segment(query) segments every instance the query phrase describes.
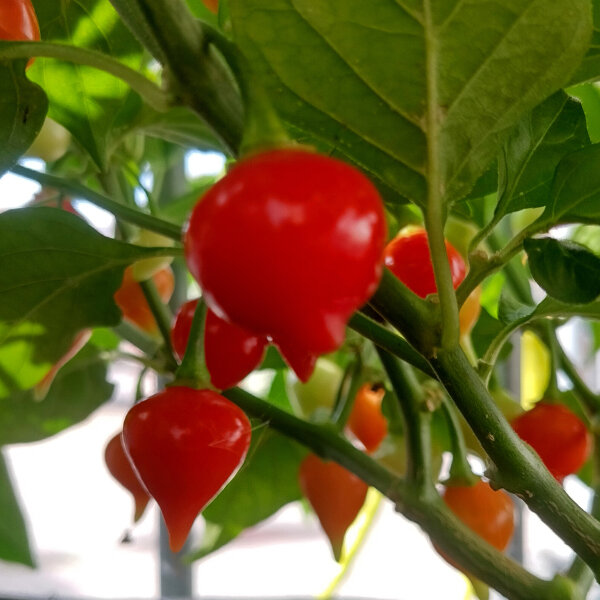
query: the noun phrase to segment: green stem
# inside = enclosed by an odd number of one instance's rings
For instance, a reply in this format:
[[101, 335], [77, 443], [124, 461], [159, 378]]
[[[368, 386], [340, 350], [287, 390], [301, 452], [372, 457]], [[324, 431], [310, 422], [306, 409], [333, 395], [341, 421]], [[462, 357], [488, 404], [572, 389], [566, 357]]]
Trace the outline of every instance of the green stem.
[[[566, 574], [578, 587], [584, 597], [587, 595], [594, 581], [594, 575], [588, 565], [578, 556], [576, 556]], [[598, 519], [600, 516], [600, 491], [597, 487], [594, 491], [591, 510], [591, 515]]]
[[558, 383], [559, 355], [558, 347], [558, 342], [555, 331], [550, 321], [546, 319], [540, 322], [539, 324], [542, 334], [541, 336], [549, 350], [550, 358], [550, 375], [547, 387], [544, 391], [544, 398], [558, 398], [560, 394]]
[[573, 363], [569, 358], [560, 344], [557, 339], [556, 346], [558, 361], [563, 370], [573, 385], [575, 391], [586, 405], [591, 412], [595, 414], [600, 413], [600, 396], [592, 391], [581, 377]]
[[139, 349], [147, 355], [154, 356], [159, 348], [159, 344], [155, 338], [147, 334], [137, 327], [127, 321], [122, 320], [120, 324], [113, 328], [116, 334]]
[[523, 230], [516, 236], [502, 249], [498, 250], [488, 257], [484, 259], [480, 257], [471, 263], [471, 267], [465, 278], [456, 290], [456, 294], [459, 305], [463, 304], [465, 300], [475, 288], [486, 278], [501, 268], [522, 250], [523, 242], [526, 238], [538, 233], [549, 230], [547, 229], [554, 224], [540, 218]]
[[100, 52], [71, 45], [46, 42], [9, 42], [1, 41], [0, 46], [0, 59], [8, 59], [27, 58], [33, 56], [52, 58], [96, 68], [117, 77], [129, 85], [134, 91], [138, 93], [147, 104], [159, 112], [165, 112], [172, 104], [170, 95], [137, 71], [128, 67], [120, 62]]
[[213, 389], [210, 383], [210, 376], [206, 367], [204, 352], [204, 344], [206, 317], [208, 310], [206, 303], [200, 298], [193, 318], [187, 345], [184, 356], [180, 365], [176, 372], [176, 385], [185, 385], [185, 382], [191, 382], [192, 387], [197, 387], [205, 389]]
[[478, 364], [477, 370], [483, 382], [487, 385], [489, 381], [495, 365], [503, 347], [513, 333], [528, 321], [529, 317], [514, 321], [505, 326], [496, 336], [489, 345]]
[[330, 429], [302, 420], [239, 388], [233, 388], [223, 393], [247, 413], [307, 447], [324, 458], [334, 460], [360, 477], [370, 486], [374, 487], [394, 502], [400, 512], [420, 525], [431, 537], [433, 542], [443, 551], [465, 567], [469, 572], [487, 583], [512, 600], [527, 600], [547, 598], [554, 600], [575, 600], [574, 590], [561, 579], [544, 581], [531, 574], [485, 542], [470, 529], [456, 519], [437, 494], [432, 494], [425, 503], [411, 486], [394, 476], [386, 469]]
[[236, 83], [221, 56], [217, 56], [208, 42], [206, 32], [202, 23], [194, 18], [184, 0], [110, 0], [135, 34], [141, 32], [148, 48], [167, 69], [173, 91], [181, 102], [191, 108], [204, 119], [218, 137], [227, 151], [233, 156], [237, 154], [242, 137], [244, 118], [244, 109]]
[[274, 109], [270, 100], [258, 78], [253, 74], [251, 65], [236, 45], [231, 42], [216, 30], [204, 24], [204, 30], [208, 42], [214, 45], [223, 55], [235, 76], [239, 86], [245, 108], [244, 134], [239, 151], [240, 155], [263, 148], [276, 147], [290, 144], [289, 137]]
[[407, 481], [416, 487], [420, 496], [424, 499], [437, 494], [434, 487], [431, 460], [431, 414], [422, 408], [422, 391], [413, 373], [409, 367], [385, 351], [378, 348], [378, 354], [380, 359], [397, 396], [404, 419], [408, 453], [407, 468]]
[[433, 349], [438, 343], [440, 327], [437, 311], [431, 304], [415, 295], [394, 275], [388, 269], [384, 269], [380, 283], [377, 290], [370, 300], [369, 305], [402, 333], [413, 347], [427, 358], [427, 354], [433, 354]]
[[362, 360], [358, 354], [356, 360], [347, 369], [341, 382], [333, 409], [331, 415], [331, 421], [339, 432], [343, 430], [350, 416], [358, 390], [362, 382]]
[[440, 142], [441, 121], [440, 100], [438, 93], [438, 39], [434, 24], [434, 14], [431, 1], [427, 0], [423, 4], [426, 56], [427, 107], [426, 116], [427, 150], [427, 176], [428, 190], [425, 220], [431, 257], [441, 312], [441, 347], [451, 347], [459, 342], [459, 327], [458, 306], [447, 256], [444, 233], [443, 183], [440, 162], [441, 151]]
[[569, 497], [544, 466], [537, 455], [520, 439], [498, 409], [483, 383], [460, 348], [450, 350], [441, 350], [431, 362], [436, 372], [496, 467], [490, 474], [495, 483], [518, 495], [592, 568], [596, 576], [600, 576], [600, 523], [586, 513]]
[[169, 360], [170, 365], [173, 367], [177, 364], [174, 354], [170, 335], [173, 316], [168, 306], [163, 302], [152, 279], [139, 282], [139, 283], [149, 307], [155, 319], [165, 347]]
[[469, 485], [476, 482], [477, 478], [474, 476], [467, 458], [468, 453], [461, 427], [455, 406], [449, 398], [444, 395], [442, 402], [442, 407], [448, 426], [452, 451], [452, 461], [450, 469], [449, 478], [446, 483], [452, 483], [458, 485]]
[[396, 333], [391, 331], [367, 316], [357, 311], [351, 318], [348, 323], [349, 327], [371, 341], [379, 347], [387, 351], [415, 367], [424, 373], [432, 377], [436, 377], [428, 362], [405, 340]]
[[[36, 171], [16, 164], [10, 170], [15, 174], [36, 181], [42, 185], [52, 187], [78, 197], [84, 198], [97, 206], [106, 210], [121, 220], [163, 235], [180, 243], [182, 239], [182, 231], [178, 225], [162, 220], [119, 203], [79, 183]], [[179, 253], [176, 248], [172, 248], [172, 254], [175, 255]]]

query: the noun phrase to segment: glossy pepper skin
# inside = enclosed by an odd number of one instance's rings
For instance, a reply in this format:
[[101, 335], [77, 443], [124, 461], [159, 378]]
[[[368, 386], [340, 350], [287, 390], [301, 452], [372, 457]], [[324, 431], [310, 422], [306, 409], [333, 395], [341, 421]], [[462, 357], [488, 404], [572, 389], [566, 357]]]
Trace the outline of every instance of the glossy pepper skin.
[[[428, 243], [428, 237], [426, 231], [419, 227], [408, 227], [386, 245], [385, 252], [385, 264], [409, 289], [422, 298], [438, 292]], [[464, 302], [459, 312], [460, 330], [462, 336], [469, 333], [477, 321], [481, 310], [480, 301], [481, 290], [478, 286]], [[446, 241], [446, 250], [454, 289], [456, 289], [464, 279], [466, 274], [466, 264], [461, 255], [451, 243]]]
[[139, 520], [144, 512], [150, 498], [148, 493], [140, 481], [124, 451], [121, 432], [111, 438], [105, 448], [104, 457], [105, 463], [112, 476], [127, 490], [131, 493], [135, 503], [134, 518], [135, 522]]
[[305, 150], [287, 148], [256, 154], [237, 163], [230, 172], [207, 192], [192, 212], [185, 238], [185, 253], [189, 270], [199, 283], [208, 306], [217, 314], [256, 334], [269, 337], [301, 380], [307, 380], [319, 355], [336, 350], [344, 340], [347, 320], [373, 294], [380, 279], [386, 230], [382, 203], [377, 191], [367, 178], [354, 168], [340, 161]]
[[[443, 495], [444, 502], [457, 517], [461, 521], [492, 546], [501, 551], [505, 550], [511, 540], [514, 530], [514, 505], [509, 495], [502, 490], [494, 491], [487, 482], [480, 480], [473, 486], [450, 486], [445, 488]], [[453, 565], [454, 562], [441, 553]]]
[[133, 406], [126, 415], [123, 428], [123, 446], [140, 479], [149, 493], [157, 502], [162, 512], [169, 534], [170, 547], [175, 553], [182, 548], [196, 517], [232, 477], [244, 461], [251, 440], [251, 425], [244, 412], [226, 398], [210, 390], [199, 390], [181, 386], [169, 388]]
[[[156, 333], [159, 329], [139, 283], [134, 279], [132, 268], [127, 266], [120, 286], [113, 298], [123, 314], [123, 318], [127, 319], [148, 333]], [[170, 267], [165, 267], [153, 274], [152, 278], [162, 302], [168, 302], [174, 290], [174, 275]]]
[[[36, 41], [40, 40], [40, 31], [36, 13], [30, 0], [2, 0], [0, 3], [0, 40], [15, 41]], [[28, 67], [34, 62], [33, 58], [28, 61]]]
[[[422, 298], [437, 292], [437, 288], [428, 243], [428, 237], [424, 228], [411, 228], [405, 233], [401, 233], [388, 243], [385, 249], [385, 264], [409, 289]], [[461, 254], [446, 240], [446, 249], [455, 290], [465, 277], [466, 271], [465, 263]]]
[[536, 451], [551, 474], [561, 483], [566, 476], [578, 471], [586, 461], [590, 454], [592, 446], [592, 437], [582, 420], [564, 405], [539, 402], [532, 409], [522, 414], [512, 421], [512, 426], [521, 439], [527, 443]]
[[385, 387], [378, 385], [374, 385], [371, 383], [365, 383], [359, 389], [356, 395], [350, 416], [348, 422], [348, 427], [363, 445], [368, 453], [375, 452], [386, 435], [388, 430], [387, 420], [383, 414], [381, 408], [383, 398], [385, 394]]
[[335, 462], [325, 462], [313, 454], [309, 454], [302, 462], [299, 471], [299, 481], [302, 492], [308, 500], [316, 514], [323, 529], [330, 541], [335, 560], [339, 560], [342, 552], [345, 533], [357, 516], [365, 501], [368, 487], [361, 479]]
[[[266, 338], [255, 335], [221, 318], [209, 309], [206, 318], [204, 345], [205, 359], [212, 385], [219, 389], [225, 389], [235, 386], [261, 363], [268, 342]], [[183, 357], [187, 344], [195, 311], [199, 300], [189, 300], [182, 305], [176, 315], [171, 334], [173, 348], [179, 358]]]

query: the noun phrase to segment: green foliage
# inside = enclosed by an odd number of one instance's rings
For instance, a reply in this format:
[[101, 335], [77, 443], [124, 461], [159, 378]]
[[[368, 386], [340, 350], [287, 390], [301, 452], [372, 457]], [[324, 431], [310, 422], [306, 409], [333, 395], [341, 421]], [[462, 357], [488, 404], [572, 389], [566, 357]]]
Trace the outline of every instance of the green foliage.
[[47, 112], [48, 102], [44, 91], [38, 86], [32, 83], [24, 74], [24, 68], [25, 60], [13, 63], [0, 62], [0, 177], [4, 174], [29, 147], [41, 129]]
[[[575, 316], [586, 318], [600, 348], [600, 245], [600, 91], [600, 2], [585, 0], [370, 1], [346, 0], [228, 0], [214, 16], [200, 0], [33, 0], [48, 53], [65, 51], [63, 59], [39, 57], [26, 72], [24, 59], [8, 60], [19, 44], [0, 41], [0, 175], [12, 168], [65, 196], [87, 199], [117, 216], [115, 239], [101, 235], [80, 218], [56, 208], [29, 208], [0, 214], [0, 445], [41, 440], [82, 421], [112, 395], [106, 370], [128, 341], [140, 350], [127, 356], [171, 380], [177, 368], [169, 343], [170, 313], [150, 284], [143, 286], [161, 335], [153, 337], [124, 322], [113, 299], [126, 267], [139, 259], [166, 255], [167, 249], [141, 248], [128, 243], [140, 229], [160, 232], [179, 242], [192, 208], [218, 177], [186, 178], [185, 153], [189, 149], [223, 152], [229, 160], [271, 144], [281, 122], [292, 143], [305, 144], [359, 166], [379, 188], [386, 203], [389, 237], [404, 225], [426, 223], [439, 294], [423, 301], [385, 277], [363, 314], [369, 316], [333, 356], [337, 365], [359, 364], [359, 380], [383, 381], [388, 390], [383, 406], [391, 431], [378, 456], [356, 450], [326, 411], [313, 420], [290, 403], [289, 369], [275, 347], [270, 347], [259, 370], [270, 384], [259, 399], [236, 389], [231, 396], [253, 419], [253, 443], [242, 469], [204, 511], [206, 534], [191, 558], [203, 558], [299, 497], [297, 467], [308, 450], [340, 463], [392, 498], [399, 510], [419, 523], [439, 546], [453, 550], [468, 566], [481, 598], [490, 584], [508, 598], [574, 600], [574, 583], [564, 578], [544, 582], [488, 548], [436, 504], [437, 463], [442, 451], [452, 451], [460, 462], [460, 436], [485, 461], [494, 484], [521, 496], [600, 577], [599, 524], [576, 507], [512, 434], [507, 419], [519, 405], [507, 399], [498, 365], [510, 354], [513, 333], [529, 328], [542, 335], [574, 387], [554, 395], [587, 422], [599, 419], [600, 399], [566, 368], [554, 335], [557, 325]], [[460, 249], [471, 269], [458, 291], [459, 302], [481, 284], [483, 309], [472, 332], [459, 340], [448, 315], [454, 317], [454, 288], [445, 284], [444, 235]], [[24, 522], [4, 463], [0, 459], [0, 515], [0, 559], [32, 564]], [[13, 166], [38, 133], [47, 112], [75, 137], [68, 153], [41, 174]], [[93, 330], [90, 342], [60, 370], [42, 401], [34, 387], [68, 349], [79, 331]], [[439, 405], [445, 389], [460, 412], [460, 432], [454, 431]], [[301, 387], [322, 392], [330, 404], [339, 386], [340, 374]], [[199, 294], [178, 266], [176, 303]], [[540, 236], [559, 224], [574, 224], [565, 241]], [[580, 478], [598, 489], [598, 467], [589, 461]], [[531, 278], [548, 293], [540, 303], [531, 298]], [[407, 362], [384, 359], [388, 350]]]
[[25, 521], [20, 509], [18, 501], [13, 489], [10, 474], [0, 448], [0, 513], [2, 517], [0, 521], [0, 559], [3, 560], [21, 563], [28, 566], [35, 566], [29, 544]]
[[[42, 86], [50, 101], [49, 116], [68, 129], [77, 141], [83, 146], [100, 169], [105, 168], [108, 162], [121, 128], [132, 119], [141, 108], [140, 100], [123, 81], [88, 66], [72, 64], [52, 59], [38, 58], [30, 70], [30, 77]], [[37, 0], [34, 4], [39, 20], [43, 40], [70, 44], [100, 51], [138, 70], [142, 68], [144, 61], [140, 46], [116, 14], [109, 0], [83, 0], [65, 3], [61, 0]]]
[[594, 301], [600, 294], [600, 259], [583, 246], [569, 241], [561, 241], [549, 238], [542, 239], [531, 239], [525, 240], [524, 247], [528, 256], [530, 268], [533, 276], [537, 283], [552, 297], [567, 303], [583, 304]]
[[10, 396], [0, 399], [0, 445], [32, 442], [44, 439], [82, 421], [111, 397], [114, 386], [107, 381], [107, 364], [96, 347], [91, 342], [59, 371], [44, 398], [40, 399], [32, 389], [14, 392]]
[[290, 502], [300, 499], [301, 495], [297, 478], [297, 473], [300, 463], [306, 452], [299, 446], [280, 435], [267, 430], [257, 430], [247, 459], [239, 473], [205, 510], [203, 515], [207, 522], [207, 532], [199, 549], [193, 554], [193, 558], [200, 558], [216, 550], [233, 539], [245, 529], [262, 521]]
[[556, 170], [551, 192], [550, 200], [547, 204], [545, 213], [541, 217], [547, 219], [552, 223], [594, 222], [600, 221], [600, 203], [598, 199], [600, 195], [600, 172], [596, 167], [600, 158], [600, 144], [594, 144], [571, 154], [561, 160]]
[[499, 168], [500, 172], [499, 199], [496, 214], [500, 215], [529, 208], [544, 206], [550, 191], [555, 169], [560, 159], [570, 153], [580, 149], [589, 143], [585, 117], [581, 105], [561, 91], [553, 95], [525, 116], [515, 127], [508, 138], [500, 155]]
[[[437, 183], [448, 201], [460, 198], [467, 194], [495, 157], [499, 144], [517, 120], [567, 80], [585, 52], [592, 25], [587, 1], [572, 2], [568, 13], [554, 0], [526, 5], [516, 0], [506, 3], [484, 2], [459, 6], [399, 5], [380, 0], [364, 3], [342, 0], [316, 5], [308, 0], [292, 2], [288, 0], [233, 0], [230, 5], [235, 37], [255, 66], [282, 116], [311, 139], [322, 140], [332, 152], [358, 163], [383, 185], [423, 206], [426, 202], [426, 182], [433, 167], [439, 170]], [[544, 30], [534, 25], [543, 20]]]
[[130, 263], [148, 254], [148, 250], [127, 245], [100, 235], [81, 219], [61, 210], [40, 207], [10, 211], [0, 214], [0, 338], [0, 398], [5, 397], [15, 390], [26, 390], [39, 381], [49, 369], [69, 348], [75, 335], [81, 330], [97, 326], [115, 326], [120, 320], [120, 312], [113, 299], [113, 294], [119, 287], [124, 269]]

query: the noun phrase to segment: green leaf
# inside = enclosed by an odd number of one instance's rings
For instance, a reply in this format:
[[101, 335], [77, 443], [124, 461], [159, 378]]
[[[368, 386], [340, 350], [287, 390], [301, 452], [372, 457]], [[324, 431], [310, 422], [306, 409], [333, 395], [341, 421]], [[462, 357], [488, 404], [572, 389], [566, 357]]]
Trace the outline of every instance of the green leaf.
[[283, 369], [276, 370], [276, 372], [267, 395], [267, 400], [277, 407], [290, 413], [294, 413], [288, 396], [286, 383], [287, 371]]
[[234, 478], [203, 512], [209, 535], [205, 536], [201, 547], [191, 555], [193, 559], [199, 559], [218, 549], [233, 539], [245, 529], [262, 521], [290, 502], [298, 500], [301, 496], [297, 475], [300, 463], [306, 452], [303, 448], [285, 437], [268, 429], [255, 431], [253, 444], [242, 468]]
[[[474, 327], [472, 334], [473, 345], [478, 356], [483, 356], [491, 342], [503, 331], [504, 327], [502, 322], [490, 315], [486, 309], [482, 309], [480, 317]], [[508, 343], [504, 345], [499, 358], [501, 361], [508, 356], [512, 349], [512, 345]]]
[[188, 148], [225, 152], [221, 144], [204, 121], [196, 113], [185, 107], [174, 107], [163, 114], [146, 107], [135, 125], [136, 129], [149, 136], [158, 138]]
[[[119, 129], [136, 115], [141, 106], [141, 101], [124, 82], [98, 69], [39, 57], [29, 71], [29, 76], [43, 87], [50, 100], [49, 116], [68, 129], [77, 140], [87, 151], [100, 168], [105, 167], [111, 153], [112, 136], [119, 135]], [[33, 0], [40, 24], [42, 40], [66, 43], [103, 52], [137, 70], [141, 70], [145, 60], [140, 46], [121, 20], [108, 0], [79, 0], [75, 2], [65, 2], [61, 0]]]
[[48, 100], [42, 89], [27, 78], [24, 72], [24, 60], [15, 62], [0, 62], [0, 177], [22, 156], [32, 143], [42, 127], [48, 107]]
[[582, 62], [577, 70], [571, 78], [570, 85], [574, 85], [584, 82], [596, 80], [600, 79], [600, 2], [594, 0], [592, 4], [593, 8], [593, 33], [588, 50]]
[[89, 342], [76, 356], [60, 369], [50, 387], [46, 396], [40, 401], [32, 390], [15, 392], [8, 397], [0, 398], [0, 445], [8, 444], [32, 442], [44, 439], [82, 421], [101, 405], [111, 398], [114, 386], [106, 381], [107, 373], [107, 366], [98, 349]]
[[600, 144], [595, 144], [570, 154], [561, 160], [556, 170], [555, 176], [553, 181], [550, 200], [542, 217], [554, 224], [563, 223], [583, 222], [600, 223], [600, 170], [598, 166], [600, 162]]
[[113, 295], [120, 285], [125, 267], [137, 259], [154, 254], [151, 250], [129, 245], [102, 236], [81, 219], [61, 209], [37, 207], [10, 211], [0, 214], [0, 399], [15, 390], [29, 388], [36, 384], [56, 361], [68, 350], [76, 334], [82, 330], [98, 326], [115, 326], [122, 316], [113, 299]]
[[596, 320], [600, 320], [600, 301], [582, 304], [576, 304], [563, 302], [557, 299], [548, 296], [539, 304], [529, 320], [551, 317], [566, 317], [577, 316]]
[[540, 239], [525, 239], [524, 248], [528, 256], [529, 264], [532, 275], [536, 282], [552, 297], [565, 303], [583, 304], [591, 302], [600, 295], [600, 258], [589, 251], [586, 247], [568, 240], [557, 240], [550, 237]]
[[596, 143], [600, 142], [600, 90], [597, 84], [591, 83], [586, 83], [569, 89], [568, 93], [578, 99], [581, 103], [586, 119], [588, 132], [592, 143]]
[[12, 486], [10, 474], [0, 448], [0, 513], [1, 517], [0, 522], [0, 560], [15, 562], [33, 567], [34, 563], [28, 539], [27, 528], [16, 496]]
[[523, 303], [516, 299], [509, 290], [507, 285], [502, 290], [499, 303], [498, 314], [500, 321], [506, 324], [529, 317], [534, 311], [536, 307], [533, 305]]
[[563, 157], [570, 153], [580, 149], [590, 143], [584, 114], [581, 104], [560, 90], [523, 117], [512, 131], [505, 143], [499, 159], [499, 185], [501, 192], [496, 214], [501, 215], [529, 208], [545, 206], [549, 196], [556, 166]]
[[230, 0], [229, 5], [235, 38], [260, 76], [281, 116], [296, 129], [329, 145], [332, 154], [342, 156], [363, 168], [375, 181], [420, 204], [425, 206], [428, 180], [434, 177], [439, 188], [434, 191], [450, 201], [465, 196], [492, 162], [510, 127], [523, 115], [564, 84], [587, 50], [592, 24], [588, 0], [575, 0], [567, 5], [561, 0], [444, 2], [390, 2], [386, 0], [334, 0], [316, 3], [312, 0]]

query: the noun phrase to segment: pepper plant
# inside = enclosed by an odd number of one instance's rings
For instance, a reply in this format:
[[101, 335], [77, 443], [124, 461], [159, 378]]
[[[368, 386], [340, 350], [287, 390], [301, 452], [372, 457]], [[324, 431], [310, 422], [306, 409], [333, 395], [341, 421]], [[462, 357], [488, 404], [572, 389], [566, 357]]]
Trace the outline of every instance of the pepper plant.
[[[340, 465], [346, 478], [377, 489], [403, 516], [416, 522], [450, 563], [511, 599], [580, 599], [600, 576], [600, 526], [595, 499], [590, 514], [576, 504], [560, 484], [574, 470], [595, 495], [600, 485], [597, 445], [600, 396], [585, 383], [557, 338], [557, 328], [576, 316], [583, 319], [600, 347], [600, 144], [599, 54], [600, 4], [595, 0], [432, 1], [428, 0], [223, 0], [208, 7], [199, 0], [32, 0], [5, 0], [0, 16], [0, 174], [11, 172], [41, 183], [43, 193], [27, 207], [0, 213], [0, 445], [36, 441], [76, 424], [109, 399], [113, 388], [106, 378], [109, 362], [126, 358], [160, 374], [167, 389], [158, 391], [165, 430], [141, 426], [158, 401], [133, 399], [120, 450], [171, 523], [177, 550], [198, 510], [217, 533], [192, 551], [200, 559], [314, 487], [301, 464]], [[526, 445], [510, 424], [521, 408], [503, 390], [504, 363], [515, 332], [533, 332], [549, 350], [551, 369], [543, 404], [564, 406], [564, 428], [547, 422], [556, 455], [577, 455], [555, 478], [535, 450], [535, 434]], [[570, 569], [542, 580], [502, 553], [510, 528], [510, 495], [521, 498], [576, 554]], [[0, 463], [0, 520], [0, 559], [32, 564], [26, 532], [4, 463]], [[387, 421], [386, 439], [368, 453], [347, 426], [358, 390], [367, 383], [384, 390], [380, 413]], [[186, 179], [181, 168], [187, 149], [213, 150], [226, 155], [228, 173], [221, 178]], [[29, 169], [20, 160], [53, 121], [70, 133], [71, 145], [47, 155], [46, 170]], [[314, 411], [299, 410], [289, 397], [320, 367], [317, 358], [337, 365]], [[186, 449], [201, 454], [211, 486], [186, 499]], [[76, 213], [81, 198], [114, 214], [115, 236], [102, 235]], [[202, 295], [174, 352], [172, 337], [173, 313], [198, 292], [186, 293], [193, 276]], [[272, 387], [262, 397], [243, 384], [217, 391], [213, 381], [239, 382], [252, 366], [271, 375]], [[312, 502], [339, 555], [346, 524], [324, 522], [332, 511], [322, 496]], [[407, 235], [407, 225], [424, 228], [426, 242], [406, 255], [385, 248]], [[466, 508], [492, 499], [502, 512], [501, 534]], [[172, 259], [178, 293], [169, 304], [155, 277]], [[144, 325], [124, 308], [133, 292], [122, 293], [124, 277], [143, 307]], [[469, 453], [486, 463], [483, 484], [470, 470]], [[235, 460], [217, 460], [218, 444], [235, 445]], [[207, 311], [222, 321], [210, 338], [204, 338]], [[226, 356], [211, 384], [209, 356]], [[147, 445], [159, 444], [168, 460], [157, 465]], [[449, 473], [438, 474], [441, 451], [452, 455]], [[242, 340], [252, 339], [255, 354], [244, 362]], [[248, 504], [248, 489], [259, 490], [264, 501]], [[207, 398], [225, 414], [213, 423]], [[420, 270], [433, 287], [421, 294]], [[384, 450], [393, 447], [403, 460], [393, 462]], [[559, 370], [566, 376], [568, 390], [556, 383]], [[189, 474], [198, 488], [198, 463]]]

